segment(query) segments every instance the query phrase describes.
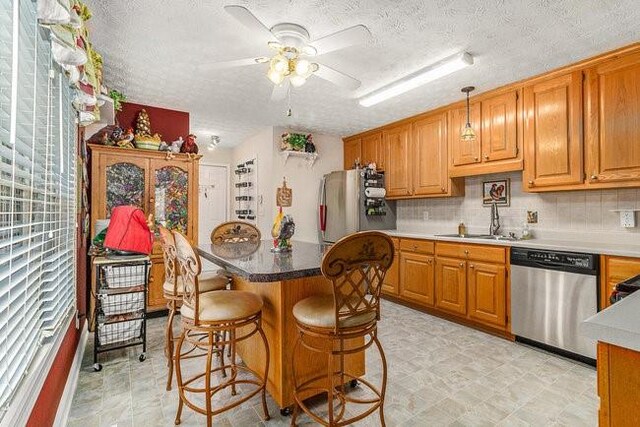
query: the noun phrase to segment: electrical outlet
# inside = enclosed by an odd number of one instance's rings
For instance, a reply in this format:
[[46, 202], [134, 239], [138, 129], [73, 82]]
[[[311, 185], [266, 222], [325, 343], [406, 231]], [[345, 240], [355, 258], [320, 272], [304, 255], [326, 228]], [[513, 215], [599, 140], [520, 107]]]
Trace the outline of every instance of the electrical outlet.
[[624, 210], [620, 211], [620, 223], [621, 227], [628, 228], [632, 228], [636, 226], [635, 221], [635, 212], [632, 210]]
[[429, 219], [429, 211], [423, 211], [423, 221], [428, 221]]

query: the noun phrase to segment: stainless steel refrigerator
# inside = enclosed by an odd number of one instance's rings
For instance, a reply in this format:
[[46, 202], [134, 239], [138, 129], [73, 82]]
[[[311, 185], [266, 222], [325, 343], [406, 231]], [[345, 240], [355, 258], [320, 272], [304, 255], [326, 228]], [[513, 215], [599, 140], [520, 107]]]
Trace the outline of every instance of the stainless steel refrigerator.
[[396, 210], [395, 201], [387, 201], [384, 196], [384, 173], [365, 168], [342, 171], [336, 171], [325, 175], [321, 181], [319, 211], [319, 227], [320, 241], [324, 243], [333, 243], [345, 236], [359, 231], [396, 229]]

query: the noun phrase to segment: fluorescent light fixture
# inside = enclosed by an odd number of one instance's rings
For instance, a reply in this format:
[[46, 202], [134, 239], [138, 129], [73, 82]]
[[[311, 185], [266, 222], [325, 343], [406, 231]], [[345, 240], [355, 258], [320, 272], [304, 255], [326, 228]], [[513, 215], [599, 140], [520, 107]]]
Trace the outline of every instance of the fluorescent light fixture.
[[360, 105], [368, 107], [401, 94], [452, 73], [473, 64], [473, 56], [466, 52], [462, 52], [443, 59], [437, 62], [401, 78], [396, 81], [371, 92], [361, 97], [359, 101]]

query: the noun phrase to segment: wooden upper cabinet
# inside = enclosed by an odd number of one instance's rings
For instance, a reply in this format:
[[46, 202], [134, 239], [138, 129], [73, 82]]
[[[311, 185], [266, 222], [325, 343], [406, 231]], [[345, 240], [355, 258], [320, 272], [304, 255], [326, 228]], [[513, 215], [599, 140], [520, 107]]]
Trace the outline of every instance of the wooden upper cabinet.
[[407, 196], [412, 194], [412, 173], [410, 165], [412, 164], [411, 156], [413, 152], [411, 149], [411, 124], [406, 124], [384, 129], [383, 132], [383, 143], [386, 155], [386, 188], [388, 197], [398, 197]]
[[454, 259], [438, 257], [436, 260], [435, 297], [435, 303], [436, 307], [459, 314], [466, 315], [466, 266], [467, 262], [459, 259]]
[[361, 146], [361, 138], [348, 138], [344, 140], [343, 148], [344, 154], [344, 169], [346, 170], [353, 169], [354, 165], [356, 161], [361, 162], [362, 155]]
[[482, 158], [484, 163], [515, 159], [519, 156], [517, 122], [517, 107], [518, 95], [517, 91], [511, 91], [482, 101], [481, 105], [482, 117], [482, 127], [481, 131], [482, 137]]
[[582, 73], [577, 71], [527, 86], [524, 90], [524, 137], [525, 159], [523, 179], [525, 182], [523, 187], [530, 191], [545, 191], [571, 185], [582, 184], [584, 175], [583, 168], [582, 117]]
[[470, 123], [472, 127], [476, 132], [476, 139], [473, 141], [463, 141], [460, 137], [463, 131], [467, 121], [467, 115], [466, 106], [449, 110], [449, 133], [451, 156], [451, 166], [459, 166], [476, 164], [482, 162], [481, 153], [482, 132], [480, 132], [481, 126], [481, 105], [478, 101], [470, 104]]
[[586, 114], [587, 122], [585, 130], [587, 153], [587, 182], [591, 185], [602, 183], [615, 183], [622, 184], [626, 181], [630, 185], [638, 185], [640, 180], [640, 52], [605, 62], [586, 71]]
[[362, 162], [363, 166], [372, 162], [376, 163], [377, 170], [384, 170], [385, 163], [384, 160], [384, 150], [382, 142], [382, 131], [364, 136], [362, 136], [361, 140]]
[[503, 265], [498, 265], [478, 263], [469, 260], [468, 269], [468, 298], [469, 318], [494, 326], [503, 327], [506, 325], [506, 267]]
[[414, 195], [423, 195], [444, 194], [448, 192], [449, 183], [447, 161], [447, 142], [446, 113], [426, 117], [413, 123], [413, 137], [412, 144], [414, 148], [413, 163], [414, 167], [413, 176], [414, 186], [413, 184]]

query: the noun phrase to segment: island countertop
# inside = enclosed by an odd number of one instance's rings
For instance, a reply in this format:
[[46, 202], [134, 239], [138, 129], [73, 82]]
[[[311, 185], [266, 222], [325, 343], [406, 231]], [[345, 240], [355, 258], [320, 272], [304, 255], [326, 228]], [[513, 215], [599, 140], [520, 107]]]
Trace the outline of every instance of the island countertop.
[[210, 243], [200, 244], [197, 248], [200, 256], [244, 278], [250, 282], [274, 282], [321, 275], [321, 263], [326, 246], [321, 244], [297, 241], [292, 242], [293, 251], [286, 253], [275, 253], [270, 251], [274, 243], [270, 240], [263, 240], [259, 242], [226, 243], [214, 245]]

